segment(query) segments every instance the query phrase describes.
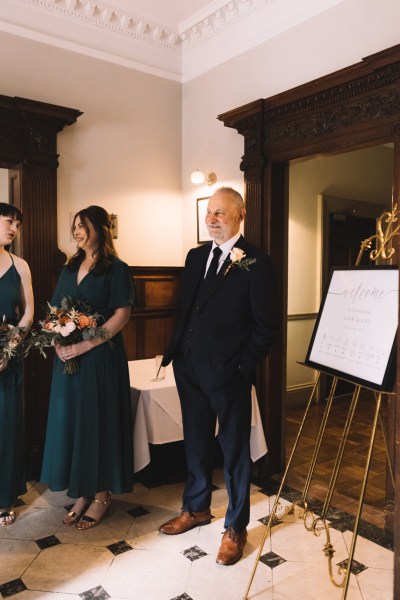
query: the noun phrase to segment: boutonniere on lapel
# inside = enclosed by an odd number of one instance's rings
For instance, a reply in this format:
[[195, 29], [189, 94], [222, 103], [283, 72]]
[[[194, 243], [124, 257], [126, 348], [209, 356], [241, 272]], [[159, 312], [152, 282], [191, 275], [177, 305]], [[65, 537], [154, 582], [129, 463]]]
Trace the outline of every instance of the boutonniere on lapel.
[[230, 252], [230, 257], [231, 262], [225, 270], [224, 275], [226, 275], [232, 267], [237, 267], [249, 271], [250, 265], [256, 262], [256, 258], [246, 258], [246, 253], [241, 249], [237, 247], [233, 247]]

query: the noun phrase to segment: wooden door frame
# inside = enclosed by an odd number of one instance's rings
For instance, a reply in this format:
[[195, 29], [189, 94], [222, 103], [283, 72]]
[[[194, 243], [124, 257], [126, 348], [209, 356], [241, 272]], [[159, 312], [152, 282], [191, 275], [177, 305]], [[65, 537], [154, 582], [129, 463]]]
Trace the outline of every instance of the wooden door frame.
[[[277, 274], [282, 314], [282, 326], [278, 342], [274, 347], [270, 356], [260, 370], [260, 407], [269, 445], [268, 462], [261, 466], [263, 475], [283, 469], [284, 463], [284, 406], [286, 346], [287, 274], [287, 218], [288, 206], [287, 177], [289, 161], [322, 153], [343, 152], [391, 142], [394, 147], [393, 182], [393, 202], [400, 206], [400, 44], [368, 57], [354, 65], [267, 99], [260, 99], [217, 116], [226, 126], [236, 129], [244, 138], [244, 153], [240, 167], [244, 173], [247, 214], [245, 233], [250, 242], [260, 246], [270, 254]], [[396, 431], [400, 436], [400, 410], [395, 410], [400, 396], [400, 379], [396, 383], [397, 397], [389, 403], [389, 442], [395, 465], [396, 485], [400, 489], [400, 444], [395, 445]], [[396, 495], [394, 514], [395, 554], [395, 597], [400, 597], [400, 494]], [[398, 258], [400, 245], [398, 236], [394, 241]], [[400, 367], [400, 347], [396, 355]]]
[[[57, 135], [65, 126], [73, 124], [82, 113], [77, 110], [17, 97], [0, 96], [0, 167], [9, 169], [10, 199], [22, 212], [24, 219], [21, 235], [20, 248], [21, 254], [30, 266], [35, 297], [35, 317], [39, 317], [52, 293], [56, 272], [67, 258], [59, 249], [57, 243], [57, 170], [58, 166]], [[24, 392], [25, 432], [27, 456], [27, 479], [37, 476], [40, 472], [47, 417], [51, 371], [51, 363], [38, 356], [30, 356], [24, 364]]]

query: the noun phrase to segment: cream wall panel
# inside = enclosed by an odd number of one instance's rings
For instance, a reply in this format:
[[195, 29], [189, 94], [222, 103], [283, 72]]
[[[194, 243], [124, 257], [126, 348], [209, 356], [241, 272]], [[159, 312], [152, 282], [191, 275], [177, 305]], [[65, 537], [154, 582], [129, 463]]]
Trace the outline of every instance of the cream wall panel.
[[79, 109], [84, 113], [73, 126], [64, 130], [58, 137], [58, 149], [61, 157], [58, 178], [59, 220], [58, 227], [60, 248], [69, 255], [75, 250], [69, 234], [70, 213], [91, 204], [98, 204], [119, 215], [119, 237], [115, 244], [121, 257], [132, 265], [180, 265], [182, 261], [181, 141], [181, 87], [178, 83], [31, 41], [0, 33], [0, 94], [18, 96]]
[[287, 359], [288, 370], [287, 375], [287, 388], [308, 384], [312, 385], [315, 378], [315, 374], [314, 370], [303, 366], [297, 363], [305, 361], [308, 348], [315, 322], [315, 318], [300, 320], [288, 320], [288, 336]]

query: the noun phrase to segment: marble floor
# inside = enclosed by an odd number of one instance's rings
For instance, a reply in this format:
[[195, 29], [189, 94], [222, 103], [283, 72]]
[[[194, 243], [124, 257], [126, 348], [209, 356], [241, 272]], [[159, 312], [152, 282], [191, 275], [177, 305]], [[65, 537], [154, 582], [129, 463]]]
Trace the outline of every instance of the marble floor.
[[[166, 536], [157, 532], [158, 525], [179, 512], [182, 483], [149, 488], [139, 482], [132, 493], [115, 497], [111, 514], [97, 527], [85, 532], [61, 524], [66, 509], [72, 502], [65, 494], [49, 492], [44, 485], [32, 482], [16, 511], [19, 518], [13, 526], [0, 528], [0, 597], [16, 600], [129, 600], [239, 600], [243, 597], [265, 529], [264, 524], [277, 492], [277, 482], [270, 480], [263, 489], [252, 485], [251, 500], [251, 521], [248, 529], [249, 535], [243, 559], [233, 566], [227, 567], [216, 564], [215, 559], [221, 538], [227, 497], [221, 470], [214, 471], [214, 488], [212, 506], [213, 519], [210, 525], [196, 528], [180, 536]], [[325, 534], [318, 537], [308, 532], [297, 516], [291, 515], [274, 525], [265, 543], [248, 598], [254, 600], [339, 600], [343, 593], [329, 582], [327, 560], [323, 553]], [[392, 596], [393, 562], [392, 543], [381, 530], [362, 521], [357, 542], [347, 600], [390, 600]], [[341, 510], [333, 510], [329, 513], [331, 542], [335, 550], [333, 562], [335, 569], [347, 559], [352, 536], [351, 529], [353, 518]], [[285, 487], [282, 496], [286, 504], [296, 499], [297, 492]], [[312, 507], [316, 514], [320, 506], [317, 499]]]

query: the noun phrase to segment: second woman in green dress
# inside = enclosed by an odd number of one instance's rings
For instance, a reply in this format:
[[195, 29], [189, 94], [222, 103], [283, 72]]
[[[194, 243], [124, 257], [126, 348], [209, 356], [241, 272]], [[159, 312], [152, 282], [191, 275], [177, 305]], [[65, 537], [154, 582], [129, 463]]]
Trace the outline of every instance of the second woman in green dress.
[[[113, 243], [110, 217], [102, 207], [90, 206], [76, 214], [73, 223], [73, 234], [77, 244], [77, 251], [61, 273], [50, 304], [59, 307], [63, 296], [69, 296], [88, 305], [105, 320], [100, 325], [108, 330], [111, 340], [96, 338], [69, 345], [56, 346], [56, 356], [53, 371], [48, 422], [41, 480], [53, 491], [67, 490], [68, 496], [77, 499], [71, 511], [64, 518], [64, 525], [75, 525], [79, 529], [88, 529], [98, 524], [108, 511], [111, 503], [111, 494], [131, 492], [133, 484], [133, 452], [131, 406], [128, 364], [121, 331], [129, 319], [134, 300], [133, 284], [128, 266], [117, 257]], [[64, 362], [71, 359], [77, 360], [80, 369], [74, 374], [64, 373]]]

